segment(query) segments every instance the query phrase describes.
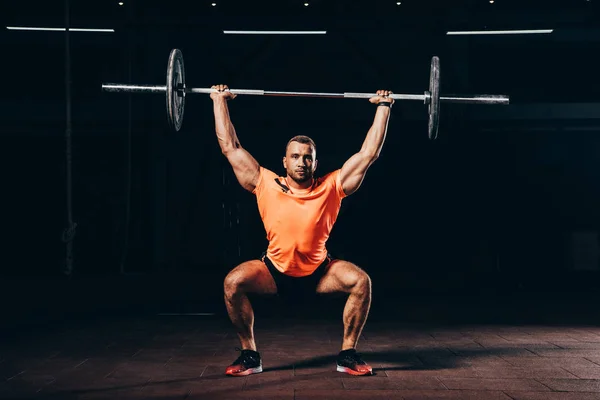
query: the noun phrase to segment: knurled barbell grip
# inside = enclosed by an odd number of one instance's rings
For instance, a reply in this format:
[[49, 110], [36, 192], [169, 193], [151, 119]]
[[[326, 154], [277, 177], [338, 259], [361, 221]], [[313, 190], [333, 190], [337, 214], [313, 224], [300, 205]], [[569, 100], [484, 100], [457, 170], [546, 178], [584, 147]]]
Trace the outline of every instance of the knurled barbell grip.
[[117, 92], [140, 93], [166, 93], [166, 85], [131, 85], [125, 84], [107, 83], [102, 85], [102, 90], [106, 92]]

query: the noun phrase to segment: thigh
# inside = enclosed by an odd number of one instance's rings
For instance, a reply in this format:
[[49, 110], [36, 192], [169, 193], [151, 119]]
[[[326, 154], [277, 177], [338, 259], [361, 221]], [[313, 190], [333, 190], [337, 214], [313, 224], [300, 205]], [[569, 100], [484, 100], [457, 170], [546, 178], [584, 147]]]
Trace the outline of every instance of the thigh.
[[240, 289], [247, 293], [266, 294], [277, 294], [277, 288], [273, 278], [263, 261], [259, 260], [250, 260], [239, 265], [229, 272], [224, 281], [225, 290]]
[[339, 293], [350, 293], [353, 287], [362, 281], [369, 281], [370, 279], [368, 275], [358, 266], [350, 262], [342, 260], [332, 260], [323, 276], [317, 284], [316, 292], [320, 294]]

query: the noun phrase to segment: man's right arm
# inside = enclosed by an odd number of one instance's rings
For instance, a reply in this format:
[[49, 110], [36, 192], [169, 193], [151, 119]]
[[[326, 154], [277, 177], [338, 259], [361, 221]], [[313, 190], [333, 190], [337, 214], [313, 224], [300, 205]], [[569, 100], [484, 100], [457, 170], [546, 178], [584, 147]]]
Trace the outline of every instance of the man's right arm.
[[230, 119], [227, 101], [236, 97], [229, 92], [224, 91], [227, 87], [223, 85], [212, 86], [219, 91], [212, 94], [215, 122], [215, 128], [219, 144], [222, 152], [226, 157], [231, 165], [238, 181], [243, 188], [251, 192], [255, 189], [259, 178], [260, 166], [253, 156], [242, 147], [239, 141], [234, 127]]

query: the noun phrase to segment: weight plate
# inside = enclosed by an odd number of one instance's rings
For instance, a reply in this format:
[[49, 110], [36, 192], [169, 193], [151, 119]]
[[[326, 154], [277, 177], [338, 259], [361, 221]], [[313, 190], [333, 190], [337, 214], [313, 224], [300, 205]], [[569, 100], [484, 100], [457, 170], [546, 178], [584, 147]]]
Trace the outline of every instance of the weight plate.
[[185, 99], [185, 73], [182, 52], [178, 49], [173, 49], [170, 54], [168, 62], [166, 88], [166, 103], [169, 126], [176, 132], [180, 130], [183, 122]]
[[429, 139], [437, 139], [439, 123], [440, 101], [440, 62], [438, 57], [434, 56], [431, 61], [429, 93], [429, 112], [428, 133]]

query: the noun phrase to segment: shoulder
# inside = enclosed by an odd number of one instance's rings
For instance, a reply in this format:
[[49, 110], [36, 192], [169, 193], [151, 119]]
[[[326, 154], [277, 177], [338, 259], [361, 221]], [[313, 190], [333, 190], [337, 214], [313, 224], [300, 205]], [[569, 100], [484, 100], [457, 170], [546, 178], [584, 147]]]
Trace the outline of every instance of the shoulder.
[[259, 170], [259, 175], [257, 183], [255, 188], [252, 193], [256, 194], [263, 190], [266, 187], [276, 184], [276, 180], [280, 177], [276, 173], [260, 165]]
[[277, 174], [270, 170], [262, 166], [260, 166], [259, 169], [259, 173], [261, 177], [266, 178], [277, 178], [278, 176]]
[[317, 178], [317, 184], [319, 185], [324, 184], [335, 185], [340, 181], [340, 177], [341, 169], [337, 169], [319, 178]]
[[341, 175], [341, 168], [333, 171], [327, 174], [322, 177], [317, 179], [317, 186], [324, 185], [329, 188], [333, 189], [340, 198], [347, 197], [342, 188]]

